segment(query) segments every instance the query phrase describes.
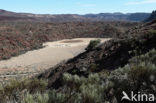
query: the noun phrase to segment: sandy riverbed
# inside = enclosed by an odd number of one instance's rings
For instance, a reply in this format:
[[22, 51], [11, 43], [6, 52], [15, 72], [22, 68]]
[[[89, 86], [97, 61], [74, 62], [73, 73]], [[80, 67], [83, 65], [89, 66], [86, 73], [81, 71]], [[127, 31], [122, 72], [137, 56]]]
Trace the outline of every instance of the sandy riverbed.
[[[43, 44], [44, 48], [27, 52], [27, 53], [20, 55], [16, 57], [12, 57], [11, 59], [7, 60], [0, 61], [0, 74], [7, 71], [7, 72], [16, 71], [24, 70], [28, 72], [29, 71], [31, 72], [32, 70], [35, 71], [39, 70], [40, 71], [47, 69], [61, 62], [61, 61], [69, 59], [79, 54], [84, 51], [87, 45], [89, 44], [90, 40], [98, 39], [96, 38], [77, 38], [75, 39], [67, 39], [59, 41], [53, 42], [47, 42]], [[104, 42], [108, 40], [110, 40], [105, 38], [100, 41]]]

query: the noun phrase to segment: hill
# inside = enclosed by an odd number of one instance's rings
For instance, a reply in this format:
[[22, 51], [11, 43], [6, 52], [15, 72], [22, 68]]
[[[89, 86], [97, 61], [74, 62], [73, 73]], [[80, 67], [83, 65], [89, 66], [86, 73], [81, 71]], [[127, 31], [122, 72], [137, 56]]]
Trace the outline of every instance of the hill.
[[[101, 44], [99, 40], [91, 41], [85, 52], [67, 61], [65, 61], [34, 77], [23, 80], [12, 80], [8, 85], [2, 82], [2, 86], [0, 89], [0, 102], [4, 103], [8, 102], [37, 103], [103, 103], [107, 102], [114, 103], [120, 103], [123, 95], [123, 91], [129, 95], [132, 91], [135, 93], [139, 93], [156, 94], [156, 81], [155, 77], [156, 73], [156, 20], [146, 23], [118, 22], [74, 22], [58, 23], [18, 22], [1, 22], [0, 27], [0, 43], [2, 48], [0, 50], [2, 60], [6, 55], [13, 56], [9, 53], [17, 52], [16, 56], [19, 52], [24, 51], [35, 49], [41, 47], [42, 42], [57, 40], [66, 38], [91, 37], [108, 37], [113, 39], [105, 43]], [[130, 101], [122, 100], [126, 103]]]
[[40, 14], [24, 13], [20, 13], [12, 12], [4, 10], [0, 10], [0, 21], [29, 21], [33, 22], [31, 21], [36, 22], [65, 22], [80, 21], [87, 21], [89, 20], [79, 15], [73, 14], [68, 14], [56, 15], [44, 14]]
[[[102, 103], [108, 101], [114, 103], [121, 103], [122, 93], [123, 89], [127, 94], [131, 91], [137, 92], [141, 91], [147, 93], [154, 93], [156, 92], [154, 84], [155, 79], [149, 79], [151, 75], [155, 75], [156, 71], [156, 64], [155, 60], [156, 54], [156, 33], [155, 28], [151, 28], [156, 22], [153, 22], [149, 25], [144, 25], [137, 30], [150, 26], [151, 30], [143, 33], [142, 35], [136, 34], [135, 33], [135, 37], [130, 38], [118, 39], [113, 39], [90, 50], [83, 53], [72, 59], [53, 68], [51, 68], [47, 71], [38, 76], [38, 78], [47, 79], [48, 81], [48, 87], [59, 91], [54, 94], [60, 93], [65, 96], [64, 100], [69, 102], [73, 100], [77, 102], [85, 103], [87, 102], [94, 103], [98, 103], [98, 102]], [[142, 84], [147, 82], [147, 85]], [[76, 96], [79, 95], [81, 99]], [[153, 85], [153, 88], [149, 87]], [[71, 92], [74, 95], [70, 95]], [[91, 96], [90, 93], [94, 93]], [[101, 97], [98, 100], [97, 97]], [[52, 100], [55, 101], [55, 99]]]
[[88, 14], [83, 16], [86, 17], [90, 19], [93, 19], [97, 21], [105, 21], [103, 20], [112, 21], [128, 21], [139, 22], [144, 20], [150, 16], [150, 13], [131, 13], [127, 14], [119, 13], [102, 13], [98, 14]]
[[137, 23], [121, 22], [77, 22], [57, 23], [47, 23], [29, 22], [0, 22], [0, 60], [3, 59], [7, 59], [13, 56], [20, 55], [18, 54], [24, 53], [27, 51], [39, 48], [41, 48], [43, 42], [52, 41], [70, 38], [75, 38], [94, 37], [118, 37], [119, 35], [120, 34], [124, 32], [130, 28], [135, 25], [137, 25]]
[[131, 13], [127, 14], [117, 13], [108, 13], [92, 14], [81, 15], [75, 14], [63, 14], [57, 15], [43, 14], [39, 14], [23, 13], [17, 13], [4, 10], [0, 10], [0, 21], [5, 21], [9, 20], [10, 21], [26, 21], [43, 22], [65, 22], [82, 21], [130, 21], [137, 22], [142, 21], [149, 17], [150, 15], [150, 13]]
[[[6, 84], [2, 81], [2, 86], [0, 90], [0, 102], [5, 103], [9, 101], [14, 102], [31, 103], [29, 102], [36, 103], [73, 103], [102, 103], [106, 102], [115, 103], [120, 103], [123, 95], [123, 91], [128, 94], [132, 91], [136, 93], [143, 93], [152, 94], [156, 93], [156, 82], [155, 78], [156, 72], [156, 30], [155, 28], [156, 22], [152, 20], [152, 22], [139, 25], [132, 28], [126, 32], [121, 33], [120, 35], [130, 35], [127, 37], [116, 37], [105, 43], [101, 45], [99, 40], [91, 41], [88, 47], [85, 52], [67, 61], [65, 61], [34, 77], [23, 80], [17, 78], [17, 80], [13, 80]], [[24, 47], [23, 43], [27, 43], [26, 47], [35, 46], [33, 47], [37, 47], [33, 44], [36, 42], [41, 43], [48, 40], [43, 35], [37, 35], [45, 32], [40, 32], [39, 33], [40, 29], [34, 29], [32, 26], [29, 36], [21, 34], [22, 32], [17, 35], [7, 35], [4, 40], [0, 41], [6, 46], [2, 46], [6, 51], [10, 47], [9, 43], [16, 46], [12, 49], [15, 50], [17, 44], [20, 47]], [[78, 28], [83, 27], [77, 31], [82, 31], [82, 28], [90, 27], [87, 30], [89, 34], [94, 31], [88, 31], [93, 29], [92, 26], [94, 27], [101, 24], [102, 22], [94, 23], [96, 24], [72, 24], [68, 23], [65, 25], [71, 25], [71, 27]], [[58, 24], [52, 23], [52, 25], [59, 25], [59, 30], [66, 24]], [[22, 27], [23, 23], [17, 25], [15, 30], [8, 29], [9, 32], [17, 30], [17, 26]], [[84, 30], [82, 34], [78, 32], [73, 32], [80, 34], [77, 36], [91, 36], [89, 35], [84, 35]], [[50, 24], [46, 25], [42, 24], [42, 29], [46, 29], [46, 26], [51, 27]], [[59, 39], [65, 37], [65, 33], [64, 35], [55, 35]], [[102, 36], [109, 37], [109, 35], [103, 35], [97, 33], [96, 36]], [[57, 38], [53, 38], [49, 33], [48, 38], [52, 40]], [[33, 31], [36, 32], [36, 30], [38, 34], [30, 35]], [[20, 39], [11, 38], [18, 36]], [[25, 32], [21, 27], [20, 29], [21, 31]], [[28, 30], [25, 29], [26, 23], [24, 26], [24, 30]], [[70, 37], [72, 34], [70, 30]], [[39, 24], [36, 25], [40, 28]], [[14, 42], [9, 40], [15, 40]], [[33, 40], [33, 43], [29, 42]], [[98, 31], [101, 29], [99, 27]], [[126, 103], [128, 101], [124, 100]], [[1, 53], [5, 54], [6, 52]], [[6, 23], [4, 26], [6, 27]], [[122, 24], [122, 26], [126, 26]], [[24, 40], [28, 40], [27, 42]], [[56, 30], [56, 28], [53, 29]], [[67, 30], [67, 28], [64, 29]]]
[[156, 11], [153, 11], [151, 15], [146, 19], [145, 18], [145, 22], [152, 22], [150, 21], [156, 20]]
[[[129, 31], [129, 36], [131, 33], [131, 37], [133, 38], [123, 38], [113, 39], [103, 44], [92, 50], [88, 51], [87, 51], [68, 61], [64, 64], [62, 64], [58, 66], [54, 69], [55, 68], [50, 69], [50, 70], [54, 70], [50, 72], [44, 74], [45, 77], [52, 78], [49, 76], [56, 76], [53, 74], [58, 74], [56, 73], [52, 73], [56, 70], [65, 72], [66, 71], [70, 72], [73, 71], [77, 71], [76, 74], [80, 74], [81, 69], [83, 69], [83, 67], [87, 69], [89, 69], [91, 64], [98, 65], [98, 69], [100, 69], [96, 71], [102, 71], [105, 67], [105, 69], [110, 70], [117, 69], [118, 67], [122, 67], [128, 63], [128, 60], [134, 56], [134, 54], [129, 54], [129, 51], [133, 51], [140, 52], [139, 54], [143, 54], [154, 48], [156, 48], [156, 43], [155, 39], [156, 35], [155, 32], [155, 28], [151, 26], [153, 25], [156, 25], [156, 22], [153, 23], [147, 26], [147, 24], [141, 25], [143, 26], [137, 29], [134, 29], [134, 31], [139, 31], [137, 32], [138, 33]], [[143, 29], [148, 27], [151, 29], [146, 29], [146, 31], [142, 32]], [[53, 80], [49, 81], [52, 82], [52, 81]], [[136, 55], [138, 55], [137, 53]], [[84, 74], [83, 72], [82, 74]], [[64, 70], [61, 70], [62, 69]]]

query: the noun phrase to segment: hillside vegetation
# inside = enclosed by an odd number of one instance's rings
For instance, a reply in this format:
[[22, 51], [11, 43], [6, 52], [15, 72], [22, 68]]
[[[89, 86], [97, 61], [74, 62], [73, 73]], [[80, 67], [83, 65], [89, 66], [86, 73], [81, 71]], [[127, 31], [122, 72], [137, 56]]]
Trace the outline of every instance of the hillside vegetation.
[[98, 21], [107, 21], [105, 20], [110, 21], [128, 21], [139, 22], [143, 21], [150, 16], [150, 13], [131, 13], [125, 14], [118, 12], [120, 13], [107, 13], [93, 14], [87, 14], [83, 16], [85, 17], [92, 20], [92, 19]]
[[149, 22], [155, 20], [156, 20], [156, 10], [154, 11], [153, 11], [151, 15], [146, 19], [145, 18], [145, 22]]
[[[156, 32], [154, 27], [152, 26], [156, 24], [155, 20], [149, 24], [144, 24], [140, 27], [129, 30], [130, 32], [126, 34], [135, 33], [131, 36], [124, 38], [124, 37], [113, 39], [103, 44], [98, 45], [99, 41], [91, 41], [88, 47], [91, 47], [91, 49], [86, 49], [87, 51], [81, 54], [76, 57], [58, 65], [55, 67], [51, 68], [33, 79], [27, 80], [15, 81], [11, 81], [10, 84], [3, 84], [0, 90], [0, 99], [2, 103], [5, 103], [9, 101], [21, 103], [108, 103], [106, 102], [115, 103], [121, 103], [122, 91], [129, 93], [130, 91], [148, 93], [156, 93], [156, 81], [155, 77], [156, 73]], [[139, 32], [140, 30], [144, 30], [144, 32]], [[143, 28], [149, 28], [146, 30]], [[126, 35], [125, 33], [121, 35]]]
[[[155, 77], [156, 69], [156, 41], [156, 33], [155, 28], [150, 28], [152, 29], [148, 30], [140, 35], [140, 33], [136, 34], [132, 34], [132, 38], [117, 39], [111, 40], [93, 49], [87, 51], [68, 61], [64, 64], [61, 64], [55, 67], [50, 69], [37, 77], [40, 78], [48, 79], [48, 87], [57, 91], [58, 92], [54, 94], [58, 94], [62, 96], [57, 99], [53, 99], [53, 102], [62, 103], [61, 99], [68, 103], [74, 102], [77, 103], [108, 103], [106, 102], [115, 103], [120, 103], [122, 96], [122, 91], [129, 93], [130, 91], [146, 93], [151, 93], [156, 94], [156, 81]], [[156, 24], [156, 22], [152, 22], [149, 27]], [[148, 27], [146, 23], [142, 28]], [[139, 27], [138, 32], [140, 28]]]
[[91, 14], [80, 15], [78, 14], [60, 14], [56, 15], [48, 14], [40, 14], [24, 13], [19, 13], [3, 10], [0, 9], [0, 21], [24, 21], [29, 22], [27, 21], [36, 22], [53, 22], [57, 23], [60, 22], [58, 23], [67, 22], [73, 22], [77, 21], [82, 22], [91, 21], [89, 22], [94, 21], [126, 21], [135, 22], [139, 22], [143, 21], [150, 16], [151, 13], [129, 13], [125, 14], [121, 13], [107, 13]]
[[7, 59], [13, 56], [20, 55], [18, 54], [24, 53], [29, 50], [38, 49], [36, 48], [41, 48], [43, 42], [52, 41], [70, 38], [74, 38], [93, 37], [116, 37], [120, 34], [124, 32], [129, 28], [135, 25], [136, 25], [136, 23], [120, 22], [79, 22], [59, 23], [43, 23], [27, 22], [29, 23], [23, 22], [0, 22], [0, 60], [5, 59]]
[[[121, 103], [122, 93], [124, 90], [128, 95], [132, 90], [135, 93], [141, 93], [154, 94], [155, 96], [156, 90], [156, 24], [155, 20], [147, 23], [136, 25], [136, 23], [114, 22], [84, 22], [56, 23], [13, 23], [3, 22], [0, 28], [0, 37], [1, 39], [0, 44], [3, 45], [1, 49], [1, 60], [4, 55], [9, 54], [11, 56], [9, 53], [15, 50], [18, 55], [20, 51], [24, 51], [31, 50], [35, 48], [39, 48], [43, 42], [57, 40], [66, 38], [85, 37], [111, 37], [113, 38], [105, 43], [101, 44], [99, 40], [90, 41], [90, 43], [86, 49], [86, 51], [71, 59], [63, 62], [54, 67], [50, 68], [44, 72], [34, 77], [23, 80], [13, 80], [9, 83], [5, 83], [1, 84], [0, 89], [0, 102], [3, 103], [71, 103]], [[123, 101], [126, 103], [129, 101]]]

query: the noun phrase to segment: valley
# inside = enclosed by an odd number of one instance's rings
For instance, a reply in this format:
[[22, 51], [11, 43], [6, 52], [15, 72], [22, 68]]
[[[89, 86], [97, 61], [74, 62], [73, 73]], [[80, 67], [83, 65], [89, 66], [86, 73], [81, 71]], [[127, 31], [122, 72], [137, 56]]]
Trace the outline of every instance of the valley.
[[130, 91], [156, 94], [156, 77], [155, 79], [156, 71], [156, 21], [155, 10], [151, 13], [129, 13], [125, 14], [119, 13], [111, 13], [89, 14], [82, 15], [74, 14], [63, 14], [57, 15], [43, 14], [21, 13], [12, 12], [4, 10], [0, 10], [0, 103], [121, 103], [121, 99], [124, 91], [128, 94]]
[[[1, 60], [0, 63], [0, 81], [3, 81], [1, 82], [11, 79], [15, 79], [23, 76], [23, 78], [33, 76], [43, 72], [51, 67], [52, 67], [62, 62], [72, 58], [85, 51], [85, 49], [91, 40], [94, 40], [99, 39], [97, 38], [76, 38], [74, 39], [66, 39], [58, 41], [51, 42], [47, 42], [43, 43], [43, 48], [31, 51], [28, 51], [27, 53], [20, 55], [16, 57], [13, 57], [7, 60]], [[111, 40], [108, 38], [99, 38], [101, 41], [101, 43], [103, 43], [108, 40]]]

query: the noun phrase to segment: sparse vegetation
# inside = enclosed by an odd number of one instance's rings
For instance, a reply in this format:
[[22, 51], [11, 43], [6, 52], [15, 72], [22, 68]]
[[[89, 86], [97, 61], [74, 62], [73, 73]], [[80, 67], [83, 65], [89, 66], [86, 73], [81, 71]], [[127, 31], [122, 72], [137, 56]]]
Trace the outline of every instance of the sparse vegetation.
[[[120, 103], [122, 95], [122, 91], [131, 92], [129, 91], [148, 93], [156, 93], [156, 41], [156, 35], [155, 28], [155, 23], [147, 28], [148, 24], [140, 28], [136, 27], [134, 31], [128, 31], [131, 33], [133, 32], [135, 36], [130, 36], [130, 38], [114, 39], [102, 45], [97, 45], [101, 42], [98, 40], [91, 41], [86, 49], [87, 51], [70, 60], [55, 67], [50, 69], [38, 76], [33, 79], [28, 79], [20, 81], [15, 80], [10, 82], [9, 84], [5, 84], [1, 85], [0, 90], [0, 102], [3, 103], [11, 102], [16, 103]], [[14, 46], [22, 50], [26, 48], [29, 50], [36, 47], [36, 43], [42, 43], [49, 40], [53, 40], [53, 36], [58, 39], [61, 39], [71, 37], [87, 37], [89, 33], [93, 33], [92, 37], [93, 36], [101, 37], [105, 37], [103, 30], [108, 31], [103, 28], [104, 23], [98, 22], [98, 28], [94, 28], [96, 23], [88, 23], [92, 25], [77, 23], [48, 24], [42, 24], [38, 25], [34, 24], [28, 26], [28, 24], [25, 25], [27, 29], [21, 28], [21, 24], [14, 25], [10, 24], [11, 25], [3, 23], [8, 26], [15, 26], [15, 28], [19, 26], [21, 32], [16, 31], [20, 38], [17, 38], [11, 35], [10, 36], [2, 35], [1, 33], [0, 38], [4, 36], [7, 41], [0, 41], [0, 43], [5, 44], [6, 48], [1, 48], [2, 54], [6, 51], [6, 55], [0, 55], [1, 57], [12, 56], [7, 54], [9, 51], [8, 49], [11, 45], [11, 50], [13, 50]], [[0, 28], [0, 32], [11, 34], [15, 31], [7, 27], [6, 31]], [[63, 35], [63, 37], [57, 37], [57, 33]], [[50, 35], [51, 32], [54, 32], [54, 35]], [[26, 44], [30, 41], [34, 41], [29, 44]], [[24, 39], [26, 38], [26, 41], [20, 42]], [[24, 35], [20, 35], [20, 33], [24, 33]], [[8, 41], [12, 43], [10, 43], [8, 47]], [[77, 33], [77, 36], [72, 34]], [[142, 33], [142, 36], [137, 34]], [[120, 32], [114, 34], [115, 36]], [[112, 29], [116, 31], [118, 29]], [[12, 41], [12, 38], [16, 40]], [[72, 27], [76, 27], [73, 29]], [[141, 30], [141, 32], [138, 31]]]
[[9, 84], [3, 85], [2, 86], [0, 90], [0, 99], [1, 103], [6, 103], [8, 101], [20, 102], [23, 98], [24, 95], [25, 97], [25, 93], [32, 93], [41, 92], [45, 91], [47, 87], [47, 83], [46, 80], [30, 79], [26, 79], [28, 80], [24, 80], [18, 81], [20, 80], [16, 81], [18, 80], [11, 80]]
[[87, 49], [88, 51], [93, 49], [96, 48], [97, 45], [101, 43], [100, 39], [96, 39], [98, 40], [91, 40], [87, 48], [86, 47], [86, 51]]
[[148, 22], [155, 20], [156, 20], [156, 10], [154, 10], [150, 16], [151, 17], [149, 17], [143, 21]]
[[[46, 82], [42, 80], [37, 80], [37, 79], [19, 82], [15, 81], [13, 81], [2, 89], [1, 87], [1, 94], [5, 93], [5, 95], [0, 95], [3, 99], [4, 101], [4, 97], [9, 97], [9, 100], [20, 100], [24, 103], [71, 103], [69, 102], [78, 103], [101, 103], [112, 102], [116, 103], [120, 101], [122, 95], [121, 94], [123, 90], [127, 92], [131, 91], [135, 91], [135, 92], [139, 91], [151, 93], [155, 93], [156, 92], [155, 88], [156, 84], [155, 74], [156, 76], [156, 49], [155, 51], [154, 49], [143, 55], [137, 56], [136, 56], [129, 60], [129, 63], [125, 66], [121, 68], [117, 69], [113, 71], [104, 71], [97, 73], [90, 73], [87, 77], [69, 74], [70, 73], [64, 73], [63, 77], [62, 78], [63, 85], [59, 90], [45, 90], [46, 84]], [[16, 99], [17, 94], [21, 94], [20, 98]], [[22, 91], [25, 90], [27, 91]]]
[[116, 69], [118, 70], [110, 71], [109, 73], [104, 71], [99, 73], [92, 73], [87, 77], [80, 76], [76, 75], [73, 75], [66, 73], [63, 76], [63, 81], [64, 85], [61, 89], [63, 94], [63, 92], [68, 93], [65, 95], [73, 95], [69, 97], [71, 98], [66, 98], [68, 103], [74, 100], [76, 100], [73, 102], [78, 103], [103, 103], [108, 102], [115, 103], [120, 102], [122, 94], [121, 95], [122, 91], [126, 91], [127, 93], [131, 91], [137, 92], [139, 91], [151, 93], [155, 93], [156, 92], [155, 88], [156, 88], [155, 84], [156, 80], [155, 78], [156, 72], [156, 61], [155, 63], [156, 55], [156, 50], [151, 50], [151, 51], [143, 55], [137, 56], [130, 59], [128, 64], [122, 68]]
[[[57, 40], [70, 38], [74, 38], [93, 37], [116, 37], [117, 34], [120, 34], [127, 30], [129, 28], [135, 25], [136, 25], [136, 23], [122, 22], [76, 22], [56, 23], [49, 23], [29, 22], [9, 22], [5, 21], [7, 22], [0, 22], [0, 60], [5, 59], [7, 59], [13, 56], [15, 56], [26, 52], [27, 51], [40, 48], [42, 47], [42, 43], [44, 42]], [[120, 25], [120, 28], [116, 28], [119, 27]], [[112, 26], [107, 26], [110, 25]]]
[[[110, 54], [115, 52], [116, 53], [111, 55], [111, 56], [115, 62], [114, 55], [116, 56], [121, 54], [121, 52], [125, 53], [124, 57], [125, 56], [129, 55], [129, 58], [125, 57], [127, 58], [123, 61], [128, 60], [125, 64], [124, 66], [117, 68], [114, 70], [104, 70], [108, 68], [101, 68], [101, 65], [98, 64], [99, 60], [98, 58], [94, 63], [90, 63], [90, 61], [87, 68], [86, 63], [81, 65], [80, 67], [84, 66], [86, 69], [83, 73], [75, 72], [79, 71], [78, 64], [79, 60], [75, 61], [76, 60], [73, 60], [74, 64], [75, 62], [77, 67], [76, 69], [73, 65], [73, 71], [75, 71], [74, 73], [71, 71], [62, 75], [64, 76], [58, 81], [61, 85], [59, 85], [59, 93], [65, 94], [65, 100], [67, 103], [73, 101], [71, 102], [80, 103], [103, 103], [107, 102], [114, 103], [120, 103], [122, 95], [122, 91], [126, 91], [126, 93], [129, 93], [130, 91], [148, 93], [155, 93], [156, 91], [155, 86], [156, 81], [155, 77], [156, 73], [156, 50], [151, 48], [155, 48], [155, 32], [153, 32], [153, 31], [146, 34], [139, 36], [135, 38], [126, 39], [122, 41], [117, 41], [113, 46], [109, 45], [110, 46], [106, 45], [105, 48], [111, 47], [112, 48], [108, 50], [113, 50]], [[105, 60], [109, 60], [112, 58], [106, 58], [110, 56], [104, 55], [105, 56], [101, 56], [100, 63]], [[114, 45], [120, 45], [118, 46], [120, 47], [115, 49]], [[95, 51], [100, 51], [100, 49], [95, 49]], [[88, 51], [92, 53], [89, 56], [92, 54], [93, 57], [93, 51]], [[95, 55], [95, 59], [100, 56]], [[89, 59], [86, 60], [92, 60], [93, 58]], [[107, 53], [107, 52], [103, 50], [103, 52]], [[120, 53], [120, 49], [122, 50]], [[120, 59], [122, 58], [118, 58], [118, 60]]]

